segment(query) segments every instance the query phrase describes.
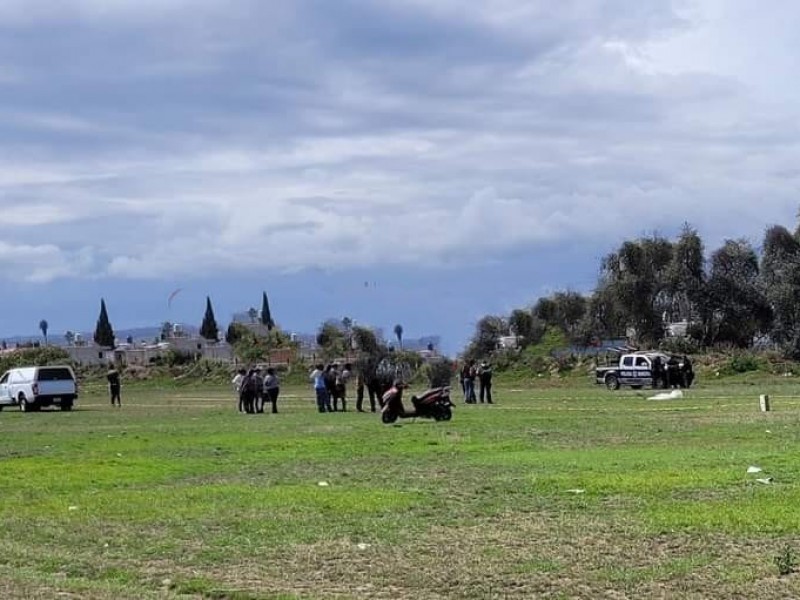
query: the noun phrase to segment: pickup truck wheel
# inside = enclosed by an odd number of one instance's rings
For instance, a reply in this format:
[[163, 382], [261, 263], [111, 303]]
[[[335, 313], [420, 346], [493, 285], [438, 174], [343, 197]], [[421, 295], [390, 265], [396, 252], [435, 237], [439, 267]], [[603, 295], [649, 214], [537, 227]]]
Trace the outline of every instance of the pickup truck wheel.
[[618, 377], [615, 375], [611, 374], [606, 376], [605, 382], [607, 389], [612, 390], [618, 390], [620, 387], [620, 383]]
[[60, 408], [61, 411], [71, 411], [73, 407], [73, 405], [72, 401], [65, 401], [61, 403]]
[[29, 403], [24, 395], [21, 394], [18, 399], [19, 408], [21, 412], [32, 412], [33, 408]]

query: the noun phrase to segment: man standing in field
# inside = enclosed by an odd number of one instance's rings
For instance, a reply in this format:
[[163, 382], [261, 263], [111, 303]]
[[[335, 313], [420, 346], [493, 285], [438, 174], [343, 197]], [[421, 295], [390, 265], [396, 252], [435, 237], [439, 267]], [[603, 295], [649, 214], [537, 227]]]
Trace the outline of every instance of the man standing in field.
[[310, 375], [316, 395], [316, 400], [318, 412], [322, 413], [327, 412], [332, 412], [332, 409], [326, 383], [325, 368], [323, 364], [318, 364]]
[[243, 406], [245, 412], [249, 414], [254, 413], [256, 397], [258, 393], [256, 389], [255, 369], [250, 369], [242, 382], [240, 392], [240, 405]]
[[109, 389], [111, 405], [114, 406], [121, 407], [121, 387], [120, 374], [113, 364], [110, 364], [107, 374], [107, 380], [109, 385]]
[[492, 404], [492, 369], [491, 365], [484, 361], [481, 364], [478, 370], [479, 392], [480, 402], [483, 403], [485, 399], [487, 403]]
[[466, 362], [462, 371], [462, 375], [464, 380], [464, 390], [465, 402], [469, 404], [475, 404], [477, 400], [475, 392], [475, 380], [477, 375], [477, 371], [474, 358]]
[[255, 394], [254, 399], [254, 412], [263, 413], [265, 400], [264, 389], [264, 380], [261, 374], [261, 369], [256, 366], [253, 377], [254, 377], [253, 385]]
[[238, 400], [238, 408], [239, 412], [244, 412], [244, 407], [243, 405], [241, 391], [243, 382], [246, 376], [247, 372], [245, 369], [239, 369], [236, 374], [233, 378], [231, 382]]
[[[359, 412], [364, 412], [363, 408], [363, 404], [365, 388], [364, 377], [362, 372], [360, 368], [356, 376], [356, 410]], [[374, 400], [373, 402], [373, 413], [374, 411]]]

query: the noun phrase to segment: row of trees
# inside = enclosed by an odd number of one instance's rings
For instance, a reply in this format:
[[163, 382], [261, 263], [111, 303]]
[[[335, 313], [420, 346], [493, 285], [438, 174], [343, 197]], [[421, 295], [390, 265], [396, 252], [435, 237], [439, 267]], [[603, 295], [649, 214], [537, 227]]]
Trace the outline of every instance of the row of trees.
[[[116, 343], [116, 337], [108, 315], [105, 300], [101, 299], [100, 311], [94, 333], [93, 339], [96, 344], [106, 347], [114, 347]], [[220, 329], [217, 323], [210, 297], [207, 297], [206, 307], [204, 315], [199, 331], [200, 336], [211, 341], [217, 341], [220, 336]], [[263, 292], [262, 297], [262, 307], [259, 318], [261, 324], [265, 326], [268, 332], [272, 332], [276, 327], [271, 311], [267, 294]], [[237, 323], [231, 323], [226, 334], [226, 341], [233, 344], [241, 338], [244, 327], [237, 327]], [[40, 325], [46, 344], [48, 325], [46, 320], [41, 320]], [[69, 330], [64, 336], [68, 343], [74, 342], [75, 334]], [[162, 338], [167, 332], [162, 325]]]
[[571, 343], [588, 346], [602, 339], [624, 338], [641, 347], [656, 347], [665, 339], [667, 323], [688, 322], [687, 338], [696, 348], [725, 347], [747, 348], [759, 343], [768, 343], [782, 349], [789, 358], [800, 359], [800, 228], [793, 233], [778, 224], [767, 229], [760, 252], [746, 239], [728, 239], [707, 257], [704, 244], [697, 231], [686, 224], [675, 241], [658, 236], [623, 242], [619, 248], [602, 259], [597, 287], [593, 293], [586, 295], [571, 291], [562, 291], [540, 299], [531, 307], [514, 310], [508, 317], [488, 316], [480, 320], [466, 354], [473, 356], [485, 356], [495, 348], [500, 336], [517, 335], [522, 345], [537, 343], [547, 328], [558, 328]]

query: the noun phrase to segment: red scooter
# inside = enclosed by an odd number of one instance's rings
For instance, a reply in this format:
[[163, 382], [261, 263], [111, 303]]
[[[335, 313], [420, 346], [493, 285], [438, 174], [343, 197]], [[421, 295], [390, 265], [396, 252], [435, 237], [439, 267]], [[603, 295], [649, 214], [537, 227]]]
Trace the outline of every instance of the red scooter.
[[382, 423], [389, 424], [393, 423], [399, 418], [432, 418], [437, 421], [449, 421], [452, 417], [452, 409], [454, 405], [450, 399], [450, 387], [433, 388], [425, 391], [419, 397], [415, 396], [410, 397], [413, 407], [413, 411], [406, 411], [402, 402], [403, 390], [407, 387], [403, 384], [396, 383], [384, 395], [382, 399], [383, 406], [381, 412]]

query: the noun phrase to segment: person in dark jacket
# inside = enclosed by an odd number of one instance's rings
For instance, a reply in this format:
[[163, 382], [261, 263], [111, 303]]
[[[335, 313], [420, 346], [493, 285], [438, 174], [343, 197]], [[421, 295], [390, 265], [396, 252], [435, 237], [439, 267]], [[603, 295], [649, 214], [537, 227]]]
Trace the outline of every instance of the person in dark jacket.
[[692, 364], [688, 356], [684, 355], [682, 362], [682, 368], [685, 388], [691, 387], [695, 377]]
[[[356, 410], [359, 412], [365, 412], [363, 408], [364, 395], [365, 391], [365, 385], [363, 373], [359, 370], [356, 376]], [[373, 400], [372, 407], [374, 413], [374, 397]]]
[[667, 361], [666, 370], [667, 387], [672, 388], [680, 387], [682, 380], [682, 376], [680, 363], [677, 357], [672, 354]]
[[107, 373], [107, 378], [109, 389], [111, 405], [114, 406], [121, 407], [121, 386], [120, 375], [117, 369], [111, 364]]
[[652, 385], [653, 389], [660, 388], [666, 389], [668, 386], [666, 368], [660, 356], [656, 356], [653, 360], [652, 365]]
[[240, 402], [246, 413], [251, 414], [255, 412], [255, 403], [258, 392], [257, 388], [256, 369], [250, 369], [242, 382], [240, 393]]
[[277, 413], [277, 402], [280, 391], [280, 382], [274, 368], [270, 367], [266, 371], [266, 375], [263, 382], [263, 391], [262, 412], [263, 410], [263, 402], [270, 402], [272, 415]]
[[330, 364], [326, 366], [325, 375], [325, 384], [328, 395], [332, 403], [332, 411], [337, 413], [338, 407], [337, 385], [338, 373], [336, 364]]
[[483, 403], [485, 399], [488, 404], [493, 404], [492, 395], [492, 369], [491, 365], [485, 362], [482, 362], [478, 370], [479, 392], [480, 402]]

